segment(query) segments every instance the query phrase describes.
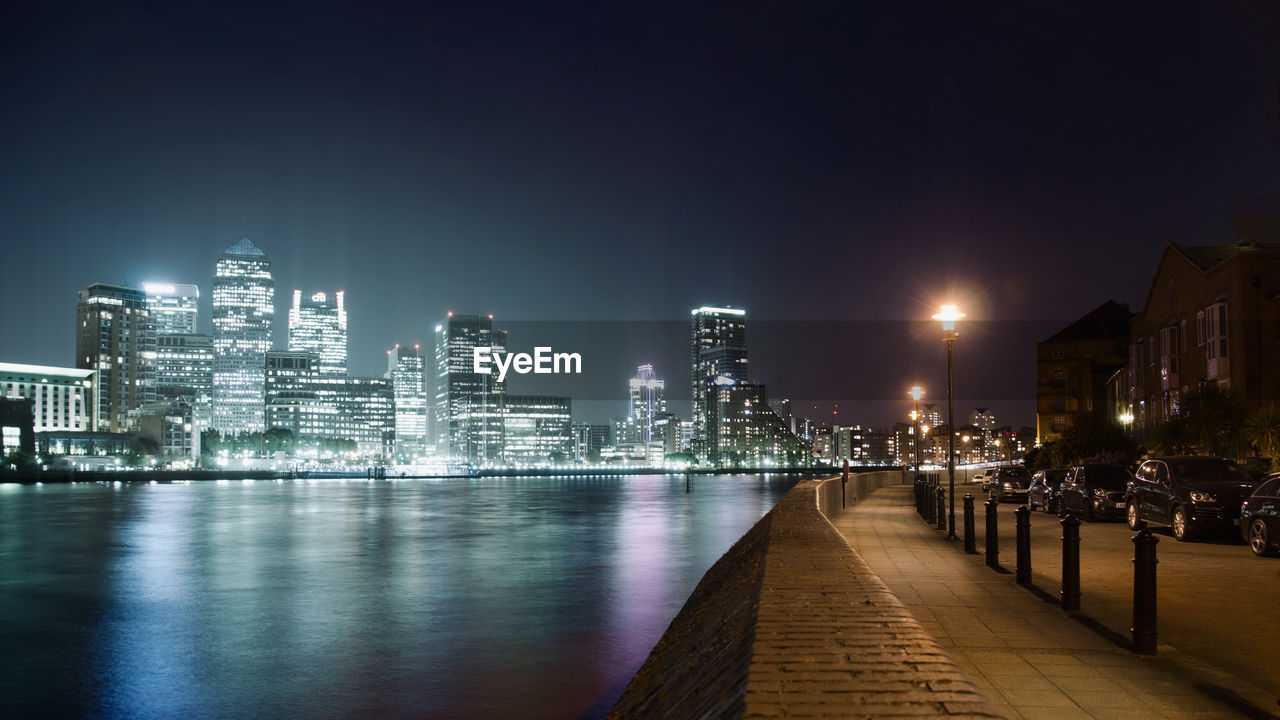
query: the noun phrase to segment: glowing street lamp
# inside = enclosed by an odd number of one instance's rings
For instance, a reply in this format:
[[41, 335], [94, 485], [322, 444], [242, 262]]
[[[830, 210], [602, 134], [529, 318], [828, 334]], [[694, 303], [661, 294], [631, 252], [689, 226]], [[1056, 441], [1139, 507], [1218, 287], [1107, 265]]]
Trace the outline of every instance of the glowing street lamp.
[[956, 305], [942, 305], [940, 313], [933, 315], [933, 319], [941, 321], [943, 327], [947, 353], [947, 383], [949, 442], [948, 462], [949, 482], [948, 499], [949, 497], [948, 539], [956, 539], [955, 525], [955, 438], [953, 395], [952, 346], [957, 337], [956, 322], [966, 316], [959, 312]]
[[913, 437], [915, 448], [915, 472], [917, 479], [920, 473], [920, 467], [921, 463], [920, 456], [921, 449], [920, 424], [919, 402], [925, 393], [922, 387], [913, 385], [908, 394], [914, 401], [915, 407], [911, 415], [914, 427]]

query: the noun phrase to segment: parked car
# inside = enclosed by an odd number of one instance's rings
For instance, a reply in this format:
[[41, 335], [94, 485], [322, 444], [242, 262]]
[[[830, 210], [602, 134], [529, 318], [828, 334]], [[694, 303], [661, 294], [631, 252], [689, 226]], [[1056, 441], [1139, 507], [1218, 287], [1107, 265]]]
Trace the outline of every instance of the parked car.
[[1124, 519], [1126, 515], [1126, 499], [1129, 485], [1133, 477], [1124, 466], [1113, 464], [1090, 464], [1073, 467], [1063, 482], [1059, 491], [1061, 505], [1065, 513], [1078, 514], [1086, 521], [1106, 519]]
[[1260, 484], [1235, 463], [1228, 459], [1208, 457], [1161, 457], [1145, 461], [1137, 471], [1126, 495], [1126, 518], [1130, 528], [1136, 530], [1151, 524], [1168, 526], [1176, 539], [1183, 541], [1205, 532], [1233, 527], [1240, 524], [1240, 514], [1244, 499]]
[[1028, 498], [1027, 503], [1030, 510], [1042, 509], [1050, 513], [1057, 513], [1059, 509], [1059, 489], [1069, 470], [1065, 468], [1040, 470], [1032, 476], [1032, 481], [1028, 489]]
[[1021, 466], [1006, 467], [996, 468], [988, 480], [986, 486], [987, 492], [999, 502], [1010, 501], [1024, 502], [1032, 479], [1029, 472]]
[[1280, 548], [1280, 473], [1273, 473], [1266, 478], [1242, 504], [1240, 524], [1242, 536], [1249, 544], [1254, 554], [1260, 556], [1276, 555]]
[[972, 483], [975, 484], [986, 485], [995, 469], [989, 468], [972, 477]]

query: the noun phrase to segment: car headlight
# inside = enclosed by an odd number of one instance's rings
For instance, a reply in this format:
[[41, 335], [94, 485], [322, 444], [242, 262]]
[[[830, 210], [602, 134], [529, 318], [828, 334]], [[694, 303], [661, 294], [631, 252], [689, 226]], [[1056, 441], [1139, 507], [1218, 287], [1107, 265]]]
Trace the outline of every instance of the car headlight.
[[1002, 485], [1004, 489], [1014, 489], [1015, 485], [1011, 482], [1004, 482]]
[[1190, 490], [1190, 498], [1192, 502], [1201, 503], [1216, 503], [1216, 497], [1212, 494], [1207, 492], [1196, 490]]
[[1106, 498], [1108, 494], [1107, 490], [1100, 488], [1094, 488], [1091, 493], [1097, 498]]

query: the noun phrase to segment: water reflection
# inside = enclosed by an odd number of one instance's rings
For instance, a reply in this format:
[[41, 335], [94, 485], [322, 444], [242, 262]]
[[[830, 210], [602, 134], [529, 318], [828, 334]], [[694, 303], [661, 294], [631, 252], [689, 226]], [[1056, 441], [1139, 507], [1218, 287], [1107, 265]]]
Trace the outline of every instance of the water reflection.
[[699, 477], [688, 495], [682, 477], [638, 476], [626, 478], [500, 478], [430, 481], [145, 484], [6, 487], [0, 493], [0, 639], [6, 671], [0, 675], [1, 714], [18, 716], [181, 717], [486, 717], [575, 718], [606, 711], [708, 567], [794, 483], [789, 478]]

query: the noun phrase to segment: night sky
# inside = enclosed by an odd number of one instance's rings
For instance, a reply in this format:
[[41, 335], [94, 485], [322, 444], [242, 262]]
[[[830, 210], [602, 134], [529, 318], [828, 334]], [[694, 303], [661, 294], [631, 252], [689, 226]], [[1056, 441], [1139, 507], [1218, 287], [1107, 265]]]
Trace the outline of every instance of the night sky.
[[[431, 327], [446, 311], [494, 313], [519, 350], [545, 343], [537, 328], [616, 328], [625, 347], [593, 330], [555, 342], [579, 345], [603, 383], [553, 387], [601, 405], [589, 421], [621, 413], [628, 368], [652, 358], [675, 388], [686, 384], [688, 309], [709, 303], [746, 307], [753, 323], [753, 372], [774, 394], [866, 404], [841, 411], [841, 420], [888, 424], [905, 414], [905, 387], [920, 381], [937, 400], [944, 382], [941, 331], [921, 324], [950, 295], [979, 324], [957, 344], [957, 410], [994, 405], [1000, 422], [1033, 422], [1034, 341], [1110, 298], [1140, 307], [1164, 243], [1234, 243], [1240, 218], [1280, 211], [1280, 5], [1262, 0], [1191, 3], [944, 2], [932, 3], [465, 3], [439, 7], [341, 3], [69, 3], [7, 2], [0, 11], [0, 229], [4, 239], [0, 361], [73, 365], [75, 292], [89, 283], [194, 282], [202, 288], [202, 322], [208, 330], [210, 281], [218, 253], [246, 234], [271, 256], [277, 287], [277, 343], [282, 346], [290, 290], [347, 290], [352, 373], [381, 375], [391, 343], [431, 343]], [[792, 322], [817, 345], [803, 348], [758, 347]], [[899, 336], [916, 351], [889, 354], [882, 337]], [[807, 364], [829, 344], [842, 357]]]

